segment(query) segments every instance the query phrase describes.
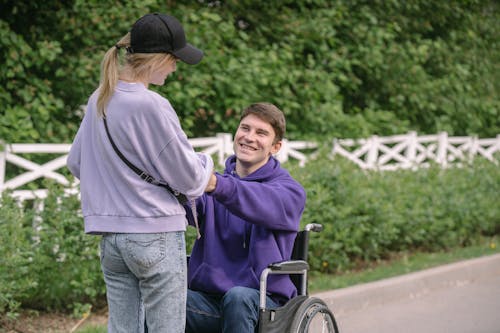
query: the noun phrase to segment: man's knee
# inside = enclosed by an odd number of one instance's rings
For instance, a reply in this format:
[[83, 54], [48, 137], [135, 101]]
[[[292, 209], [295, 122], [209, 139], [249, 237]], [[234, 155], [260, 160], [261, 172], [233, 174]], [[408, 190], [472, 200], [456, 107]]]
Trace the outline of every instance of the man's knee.
[[227, 306], [229, 305], [234, 306], [240, 305], [241, 306], [253, 307], [258, 306], [259, 294], [257, 290], [251, 288], [241, 287], [234, 287], [225, 293], [223, 300], [224, 305]]

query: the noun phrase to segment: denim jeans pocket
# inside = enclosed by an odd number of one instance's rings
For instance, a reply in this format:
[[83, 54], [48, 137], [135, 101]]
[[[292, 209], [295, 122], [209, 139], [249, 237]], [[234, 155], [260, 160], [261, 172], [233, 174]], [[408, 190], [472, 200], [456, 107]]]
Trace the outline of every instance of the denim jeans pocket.
[[165, 233], [157, 233], [155, 234], [129, 234], [126, 238], [126, 250], [129, 257], [138, 267], [149, 268], [155, 265], [164, 259], [166, 255], [166, 237]]

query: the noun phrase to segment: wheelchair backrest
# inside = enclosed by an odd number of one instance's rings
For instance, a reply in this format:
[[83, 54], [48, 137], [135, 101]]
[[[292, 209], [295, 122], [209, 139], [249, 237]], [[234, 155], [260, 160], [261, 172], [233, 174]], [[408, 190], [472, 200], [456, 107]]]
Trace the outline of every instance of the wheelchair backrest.
[[[291, 257], [292, 260], [303, 260], [307, 262], [308, 258], [308, 254], [309, 236], [310, 230], [303, 230], [299, 231], [296, 237]], [[298, 290], [301, 288], [303, 279], [306, 278], [301, 274], [291, 274], [290, 277], [292, 281]], [[307, 289], [306, 292], [307, 295]]]
[[309, 231], [307, 230], [301, 230], [303, 231], [299, 231], [296, 237], [291, 257], [292, 260], [302, 260], [307, 261], [308, 259], [308, 255], [309, 235]]

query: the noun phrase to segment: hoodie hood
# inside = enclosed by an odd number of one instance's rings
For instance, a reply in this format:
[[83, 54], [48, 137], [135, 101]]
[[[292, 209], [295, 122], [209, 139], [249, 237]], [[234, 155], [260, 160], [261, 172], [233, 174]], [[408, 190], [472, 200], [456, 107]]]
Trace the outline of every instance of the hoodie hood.
[[[252, 173], [242, 178], [246, 181], [267, 181], [275, 178], [277, 173], [280, 173], [285, 170], [281, 168], [281, 164], [275, 157], [271, 156], [266, 164], [261, 167]], [[224, 174], [236, 175], [236, 155], [232, 155], [226, 160]]]

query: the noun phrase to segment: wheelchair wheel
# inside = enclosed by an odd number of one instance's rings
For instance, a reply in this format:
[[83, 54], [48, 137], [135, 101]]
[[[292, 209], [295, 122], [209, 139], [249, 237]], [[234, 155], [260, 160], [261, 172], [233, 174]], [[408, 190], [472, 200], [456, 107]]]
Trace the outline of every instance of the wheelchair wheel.
[[305, 300], [297, 310], [294, 316], [293, 323], [292, 321], [290, 332], [295, 333], [314, 333], [318, 332], [327, 333], [339, 333], [337, 324], [333, 315], [326, 304], [320, 299], [312, 297]]

